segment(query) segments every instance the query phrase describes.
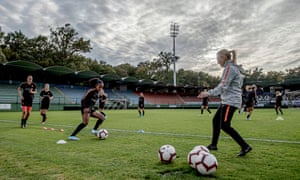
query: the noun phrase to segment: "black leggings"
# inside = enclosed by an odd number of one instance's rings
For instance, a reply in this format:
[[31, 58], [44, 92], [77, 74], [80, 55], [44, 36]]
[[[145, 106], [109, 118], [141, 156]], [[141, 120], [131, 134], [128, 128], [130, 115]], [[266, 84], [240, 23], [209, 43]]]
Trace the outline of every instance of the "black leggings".
[[234, 113], [237, 108], [232, 106], [226, 105], [221, 105], [218, 109], [213, 119], [213, 132], [212, 145], [217, 146], [218, 141], [221, 129], [232, 137], [241, 147], [243, 149], [247, 148], [249, 146], [234, 128], [231, 127], [231, 121]]

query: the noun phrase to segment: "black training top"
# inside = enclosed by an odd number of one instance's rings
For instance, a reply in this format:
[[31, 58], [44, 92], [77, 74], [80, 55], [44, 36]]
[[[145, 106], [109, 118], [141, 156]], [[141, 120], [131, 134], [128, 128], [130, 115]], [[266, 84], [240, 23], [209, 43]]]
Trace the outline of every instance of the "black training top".
[[22, 95], [23, 95], [25, 101], [28, 100], [32, 101], [34, 97], [34, 94], [29, 92], [31, 91], [29, 90], [35, 91], [36, 89], [36, 84], [34, 83], [29, 84], [26, 82], [24, 82], [19, 85], [19, 86], [23, 91]]
[[139, 99], [139, 104], [144, 104], [144, 97], [140, 96]]
[[246, 103], [248, 104], [252, 104], [257, 102], [255, 95], [255, 92], [253, 91], [251, 91], [247, 93], [246, 98]]
[[280, 106], [282, 102], [282, 96], [276, 96], [276, 105]]
[[82, 107], [86, 108], [89, 107], [93, 107], [96, 103], [99, 98], [99, 93], [97, 89], [93, 88], [93, 89], [88, 90], [84, 96], [83, 97], [81, 101], [81, 103]]
[[53, 95], [51, 91], [47, 91], [47, 92], [44, 90], [43, 89], [40, 93], [40, 96], [43, 97], [42, 102], [42, 103], [46, 103], [45, 104], [50, 102], [50, 97], [53, 97]]

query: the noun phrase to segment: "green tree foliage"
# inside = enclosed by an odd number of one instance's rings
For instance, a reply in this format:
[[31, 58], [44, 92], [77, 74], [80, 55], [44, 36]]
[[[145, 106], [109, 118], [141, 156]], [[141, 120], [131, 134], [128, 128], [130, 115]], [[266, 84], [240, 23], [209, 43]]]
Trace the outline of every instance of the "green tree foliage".
[[117, 74], [122, 77], [131, 76], [135, 76], [135, 72], [136, 68], [128, 63], [124, 63], [126, 64], [121, 64], [114, 67], [114, 69], [116, 73]]
[[[88, 52], [92, 49], [90, 45], [90, 40], [85, 40], [81, 37], [78, 37], [79, 33], [69, 24], [65, 24], [65, 25], [61, 27], [57, 27], [56, 29], [50, 28], [50, 40], [51, 46], [53, 49], [53, 58], [57, 65], [68, 66], [70, 62], [74, 59], [73, 55], [80, 52], [84, 53]], [[79, 59], [75, 57], [77, 60]]]
[[27, 50], [28, 50], [28, 38], [19, 30], [20, 31], [11, 32], [4, 36], [4, 42], [6, 46], [4, 47], [8, 49], [3, 51], [6, 56], [8, 61], [10, 61], [22, 59], [28, 59], [29, 54]]

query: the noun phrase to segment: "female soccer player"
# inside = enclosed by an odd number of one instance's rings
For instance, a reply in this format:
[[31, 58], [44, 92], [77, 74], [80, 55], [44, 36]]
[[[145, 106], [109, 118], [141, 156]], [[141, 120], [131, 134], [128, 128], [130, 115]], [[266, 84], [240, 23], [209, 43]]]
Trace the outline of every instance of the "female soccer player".
[[241, 93], [242, 79], [240, 75], [240, 70], [236, 63], [236, 56], [235, 51], [229, 51], [224, 49], [217, 52], [217, 61], [220, 66], [224, 68], [221, 81], [219, 85], [215, 88], [210, 90], [207, 92], [202, 92], [200, 95], [201, 98], [207, 97], [210, 95], [216, 96], [219, 95], [221, 96], [221, 104], [216, 113], [213, 119], [213, 135], [211, 144], [207, 146], [208, 149], [213, 150], [218, 150], [217, 146], [220, 133], [220, 129], [221, 129], [232, 137], [240, 146], [242, 150], [238, 154], [238, 156], [244, 156], [253, 149], [249, 144], [248, 145], [245, 141], [235, 129], [231, 127], [231, 121], [235, 110], [239, 108], [241, 104]]
[[142, 92], [141, 92], [139, 97], [138, 104], [138, 108], [139, 116], [141, 117], [145, 115], [144, 106], [144, 96]]
[[[33, 83], [33, 79], [32, 75], [28, 75], [27, 77], [27, 81], [26, 82], [22, 82], [18, 87], [18, 94], [21, 100], [22, 108], [21, 127], [21, 128], [25, 128], [27, 124], [27, 121], [30, 115], [30, 113], [32, 109], [32, 105], [34, 97], [34, 93], [35, 95], [37, 92], [37, 88], [35, 83]], [[23, 94], [22, 92], [23, 90]]]
[[107, 100], [107, 95], [104, 91], [103, 88], [100, 92], [99, 101], [99, 111], [102, 112], [103, 112], [105, 106], [106, 98]]
[[246, 120], [250, 120], [250, 116], [251, 116], [254, 110], [254, 105], [257, 104], [256, 93], [256, 87], [257, 86], [253, 85], [247, 90], [246, 99], [246, 110], [248, 113], [246, 119]]
[[276, 91], [276, 100], [275, 109], [277, 116], [278, 114], [278, 109], [280, 112], [282, 116], [283, 114], [283, 112], [281, 108], [282, 102], [282, 94], [278, 91]]
[[81, 101], [81, 103], [82, 123], [80, 123], [74, 131], [69, 138], [71, 140], [80, 140], [76, 135], [85, 127], [88, 125], [90, 116], [91, 117], [98, 118], [94, 127], [92, 130], [92, 133], [95, 134], [97, 133], [97, 128], [102, 124], [105, 119], [105, 115], [102, 111], [101, 113], [95, 111], [94, 104], [98, 101], [99, 97], [99, 93], [102, 89], [104, 87], [104, 83], [98, 78], [92, 78], [90, 81], [91, 89], [89, 89], [83, 97]]
[[[209, 98], [207, 97], [206, 97], [202, 98], [202, 100], [201, 113], [202, 115], [205, 108], [209, 113], [210, 115], [211, 113], [211, 112], [208, 106], [208, 104]], [[203, 90], [204, 92], [208, 92], [206, 91], [209, 89], [205, 88]], [[200, 98], [199, 95], [198, 98]]]
[[40, 109], [40, 113], [42, 117], [42, 124], [45, 124], [46, 118], [47, 120], [47, 116], [46, 114], [49, 108], [50, 104], [50, 99], [51, 101], [54, 97], [52, 93], [49, 88], [50, 88], [49, 84], [47, 84], [49, 83], [45, 84], [44, 88], [40, 93], [41, 105]]

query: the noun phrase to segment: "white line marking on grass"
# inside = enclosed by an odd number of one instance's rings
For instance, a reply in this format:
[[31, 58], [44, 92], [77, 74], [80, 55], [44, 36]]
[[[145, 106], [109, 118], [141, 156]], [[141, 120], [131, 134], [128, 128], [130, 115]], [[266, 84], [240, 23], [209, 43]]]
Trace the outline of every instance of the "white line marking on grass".
[[[144, 134], [159, 135], [169, 136], [188, 137], [197, 137], [202, 138], [209, 139], [212, 137], [207, 135], [191, 134], [184, 134], [176, 133], [162, 132], [158, 132], [144, 131], [143, 135]], [[252, 138], [243, 138], [246, 140], [262, 142], [279, 143], [296, 144], [300, 144], [300, 141], [281, 140], [273, 139]], [[127, 130], [123, 129], [107, 128], [110, 131], [120, 132], [129, 133], [136, 133], [139, 131], [137, 130]], [[75, 128], [76, 125], [72, 126], [71, 125], [53, 124], [48, 124], [40, 126], [51, 126], [62, 127]], [[7, 123], [19, 123], [19, 121], [13, 120], [0, 120], [0, 122]], [[231, 137], [225, 136], [220, 136], [221, 139], [231, 139]], [[28, 123], [34, 125], [38, 125], [40, 124]]]

